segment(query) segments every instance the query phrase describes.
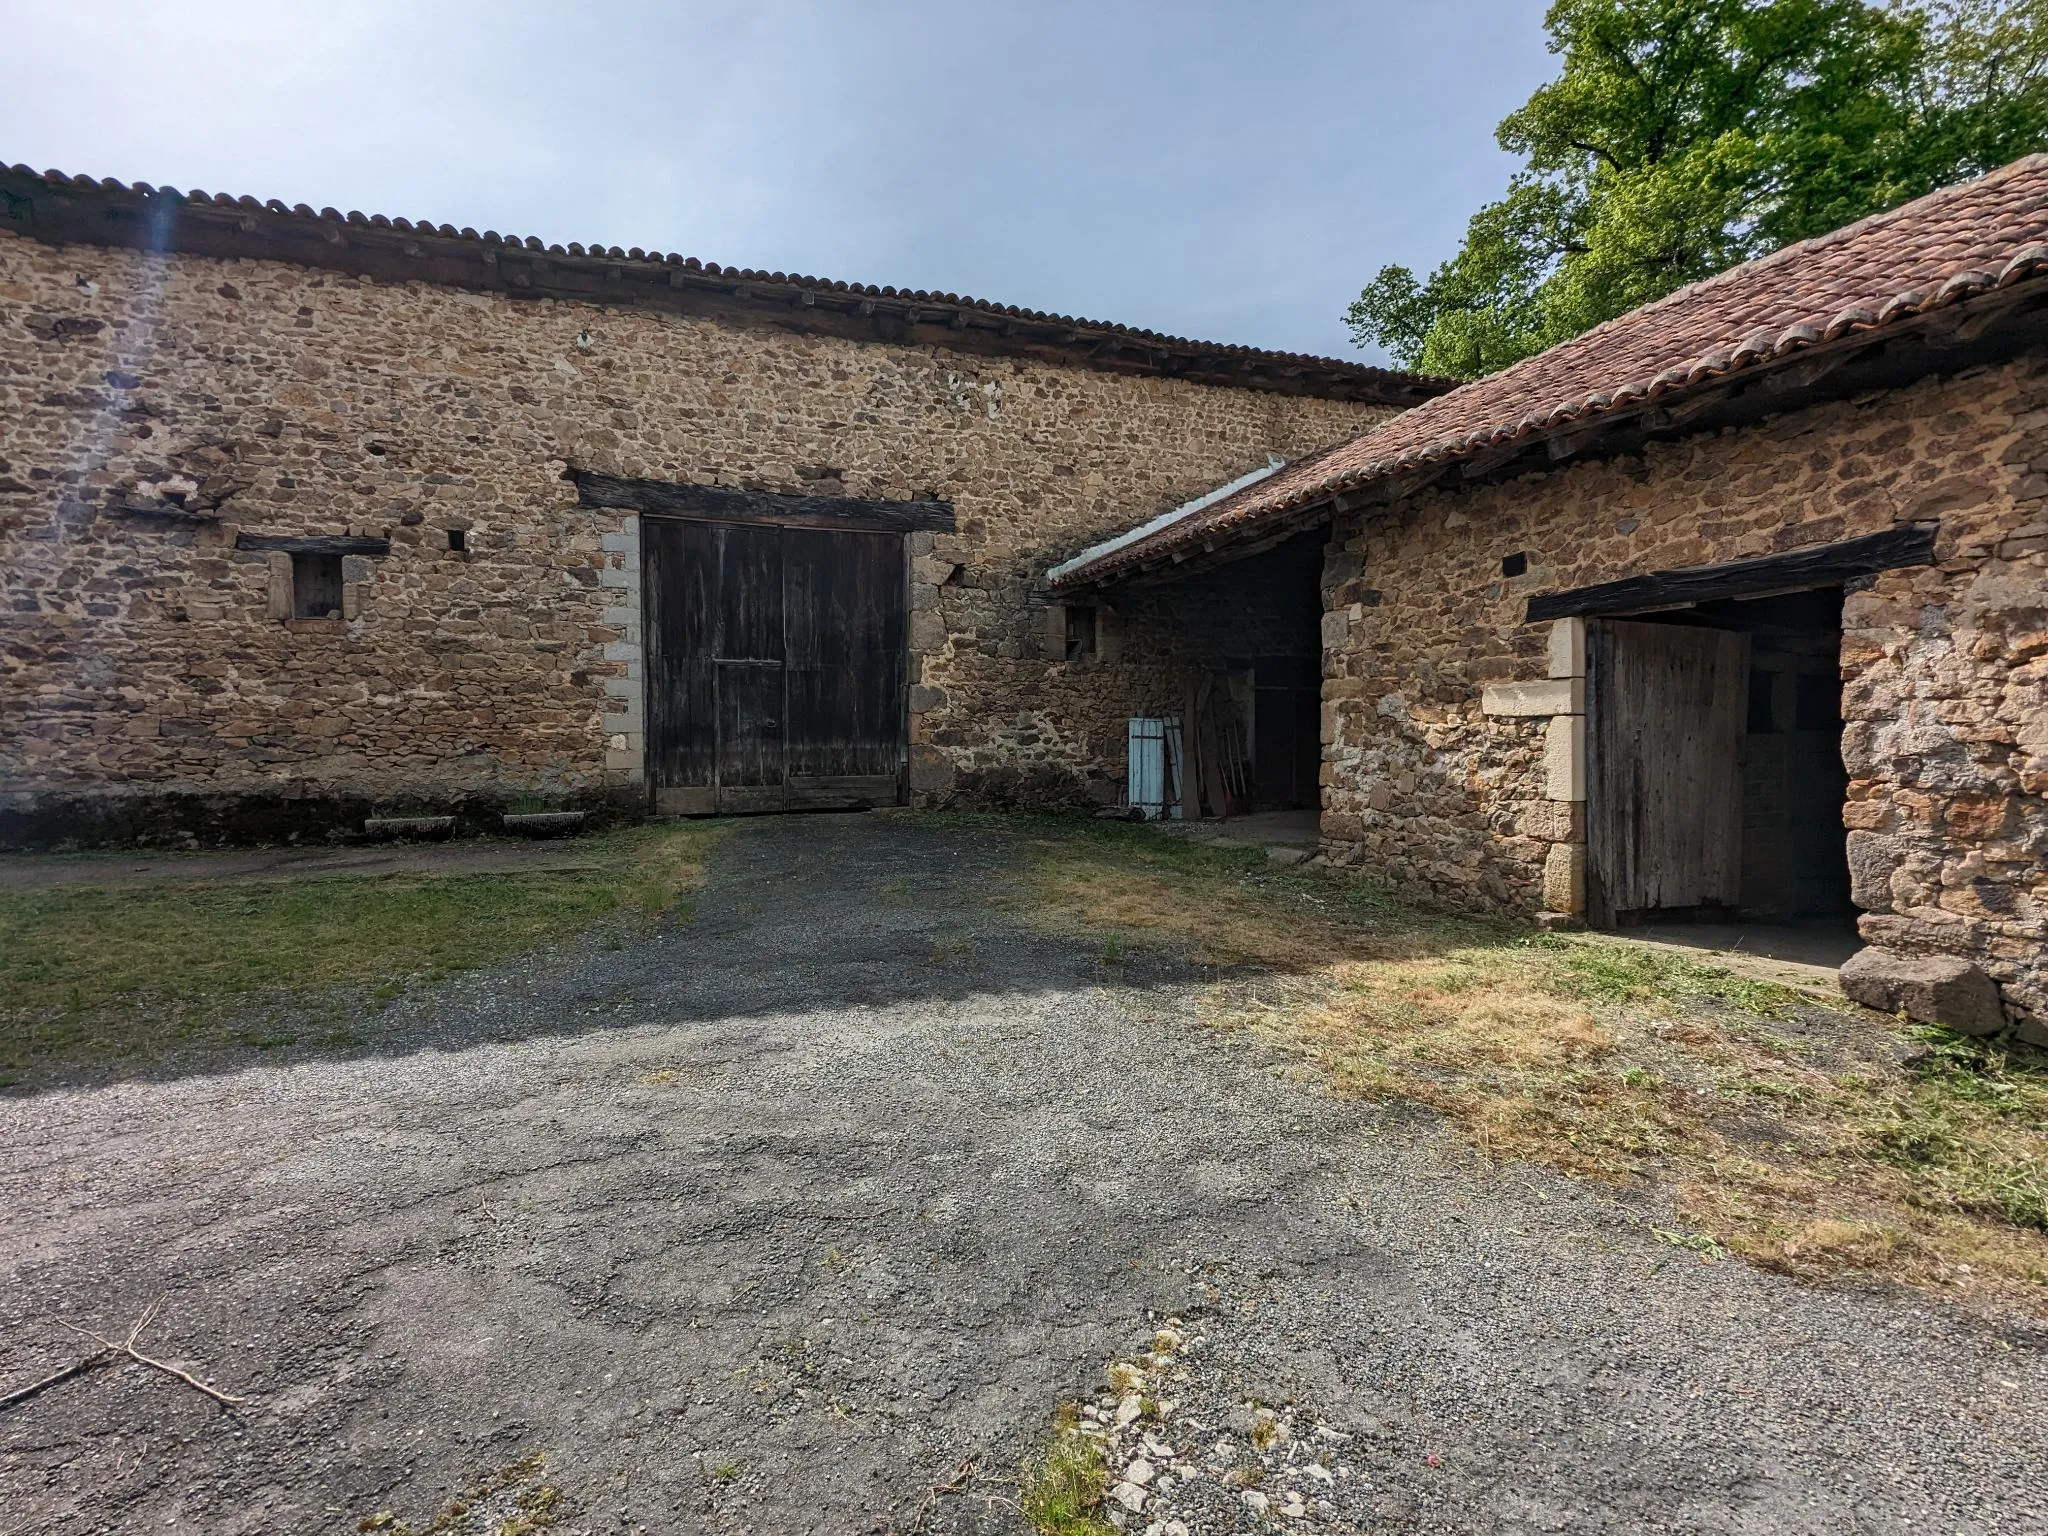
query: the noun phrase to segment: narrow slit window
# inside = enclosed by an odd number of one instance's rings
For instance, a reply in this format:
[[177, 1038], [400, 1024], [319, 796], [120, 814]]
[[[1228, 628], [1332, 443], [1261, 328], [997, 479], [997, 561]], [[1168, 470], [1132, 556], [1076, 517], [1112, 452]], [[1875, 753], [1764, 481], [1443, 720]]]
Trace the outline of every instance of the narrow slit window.
[[340, 615], [343, 608], [343, 557], [337, 554], [294, 552], [292, 558], [294, 616], [298, 618], [323, 618]]
[[1065, 659], [1070, 662], [1094, 658], [1098, 651], [1098, 611], [1094, 606], [1080, 605], [1068, 605], [1065, 611]]
[[455, 552], [463, 552], [467, 550], [467, 534], [465, 529], [452, 528], [447, 531], [447, 545], [449, 550]]
[[1526, 552], [1515, 552], [1502, 557], [1501, 570], [1504, 578], [1513, 578], [1525, 575], [1528, 569], [1528, 557]]

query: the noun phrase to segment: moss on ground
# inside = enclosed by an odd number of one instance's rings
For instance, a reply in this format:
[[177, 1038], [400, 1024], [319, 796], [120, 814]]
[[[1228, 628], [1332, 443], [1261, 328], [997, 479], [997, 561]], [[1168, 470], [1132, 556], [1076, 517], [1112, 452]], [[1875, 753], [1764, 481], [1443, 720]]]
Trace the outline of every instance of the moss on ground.
[[507, 1465], [476, 1477], [462, 1492], [433, 1512], [422, 1526], [413, 1526], [388, 1509], [359, 1519], [356, 1529], [367, 1536], [535, 1536], [555, 1529], [574, 1509], [561, 1489], [546, 1479], [548, 1464], [545, 1454], [536, 1450]]

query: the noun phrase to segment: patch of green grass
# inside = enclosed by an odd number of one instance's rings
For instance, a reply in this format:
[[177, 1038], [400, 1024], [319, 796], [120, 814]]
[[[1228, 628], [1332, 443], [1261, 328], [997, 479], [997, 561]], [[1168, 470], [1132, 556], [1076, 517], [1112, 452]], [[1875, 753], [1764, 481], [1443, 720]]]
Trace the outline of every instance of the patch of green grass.
[[1127, 956], [1127, 946], [1121, 933], [1112, 932], [1104, 937], [1098, 957], [1099, 963], [1105, 966], [1117, 966], [1123, 964]]
[[1785, 1019], [1813, 1001], [1793, 988], [1742, 976], [1663, 951], [1590, 939], [1540, 936], [1520, 941], [1524, 947], [1556, 956], [1556, 984], [1561, 993], [1608, 1004], [1655, 1002], [1677, 1007], [1700, 1001], [1723, 1002], [1764, 1018]]
[[1173, 835], [1150, 823], [1098, 819], [1088, 813], [1053, 811], [986, 812], [946, 810], [899, 812], [905, 823], [944, 830], [972, 827], [1025, 838], [1041, 851], [1056, 848], [1064, 855], [1089, 852], [1116, 862], [1185, 873], [1217, 875], [1246, 874], [1268, 867], [1264, 850], [1253, 847], [1219, 847]]
[[[686, 825], [630, 829], [591, 841], [592, 869], [434, 875], [329, 876], [140, 887], [65, 886], [0, 893], [0, 1074], [11, 1077], [38, 1062], [130, 1055], [216, 1034], [223, 1008], [263, 994], [301, 994], [339, 987], [366, 986], [372, 1004], [386, 1006], [414, 982], [431, 981], [563, 939], [609, 919], [642, 926], [677, 907], [702, 879], [702, 855], [716, 829]], [[238, 1038], [263, 1048], [291, 1043], [294, 1036], [267, 1028]]]
[[1875, 1156], [1905, 1172], [1914, 1203], [1925, 1208], [2001, 1217], [2014, 1225], [2048, 1231], [2048, 1151], [2037, 1132], [2048, 1123], [2048, 1055], [2026, 1048], [1947, 1039], [1915, 1070], [1909, 1091], [1884, 1098], [1864, 1127], [1864, 1138]]
[[1716, 1261], [1727, 1257], [1727, 1250], [1719, 1241], [1707, 1234], [1670, 1229], [1654, 1226], [1649, 1230], [1658, 1242], [1700, 1254], [1704, 1259]]
[[1269, 867], [1263, 848], [1218, 846], [1163, 832], [1160, 828], [1142, 823], [1088, 819], [1067, 835], [1077, 844], [1139, 865], [1191, 874], [1219, 876], [1252, 874]]
[[1038, 1536], [1115, 1536], [1115, 1529], [1100, 1514], [1109, 1483], [1102, 1445], [1081, 1430], [1077, 1412], [1070, 1406], [1061, 1407], [1046, 1445], [1024, 1467], [1020, 1503], [1023, 1515]]

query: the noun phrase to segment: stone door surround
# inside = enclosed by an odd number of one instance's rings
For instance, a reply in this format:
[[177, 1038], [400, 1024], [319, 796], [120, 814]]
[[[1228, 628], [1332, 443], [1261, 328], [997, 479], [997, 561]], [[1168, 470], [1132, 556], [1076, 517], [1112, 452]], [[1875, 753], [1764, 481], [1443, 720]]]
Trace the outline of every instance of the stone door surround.
[[1546, 719], [1544, 761], [1550, 812], [1544, 874], [1544, 911], [1538, 919], [1547, 926], [1568, 927], [1583, 923], [1586, 909], [1586, 618], [1615, 617], [1689, 606], [1716, 599], [1744, 599], [1837, 584], [1890, 569], [1934, 563], [1936, 526], [1917, 522], [1856, 539], [1776, 555], [1679, 570], [1661, 571], [1530, 598], [1527, 621], [1550, 623], [1548, 679], [1490, 685], [1482, 692], [1481, 711], [1489, 717]]

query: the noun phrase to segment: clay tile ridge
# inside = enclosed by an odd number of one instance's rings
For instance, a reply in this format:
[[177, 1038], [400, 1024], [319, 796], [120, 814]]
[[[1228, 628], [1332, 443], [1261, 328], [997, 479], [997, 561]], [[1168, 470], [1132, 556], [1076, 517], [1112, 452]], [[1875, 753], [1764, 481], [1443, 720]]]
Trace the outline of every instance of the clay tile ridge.
[[[1326, 395], [1406, 406], [1442, 393], [1454, 383], [1343, 360], [1182, 338], [1137, 327], [1039, 311], [964, 296], [733, 267], [674, 254], [575, 242], [564, 244], [420, 221], [228, 195], [71, 175], [0, 162], [0, 227], [54, 243], [82, 242], [232, 255], [383, 273], [401, 258], [414, 263], [405, 276], [453, 284], [542, 292], [595, 276], [613, 286], [589, 282], [573, 295], [595, 302], [646, 302], [650, 287], [704, 291], [788, 317], [797, 309], [869, 319], [878, 313], [913, 326], [949, 326], [989, 352], [1065, 351], [1087, 366], [1179, 376], [1210, 384]], [[509, 252], [521, 282], [507, 279], [499, 264]]]
[[2038, 155], [1704, 279], [1493, 375], [1471, 381], [1155, 533], [1063, 570], [1057, 587], [1089, 583], [1317, 506], [1342, 493], [1428, 471], [1571, 428], [1580, 430], [1711, 385], [1735, 372], [1789, 362], [1799, 352], [1855, 333], [1878, 332], [1927, 312], [2048, 275], [2048, 155]]

